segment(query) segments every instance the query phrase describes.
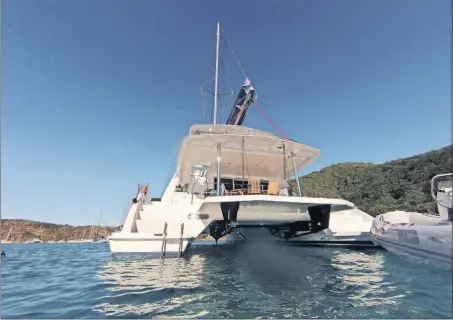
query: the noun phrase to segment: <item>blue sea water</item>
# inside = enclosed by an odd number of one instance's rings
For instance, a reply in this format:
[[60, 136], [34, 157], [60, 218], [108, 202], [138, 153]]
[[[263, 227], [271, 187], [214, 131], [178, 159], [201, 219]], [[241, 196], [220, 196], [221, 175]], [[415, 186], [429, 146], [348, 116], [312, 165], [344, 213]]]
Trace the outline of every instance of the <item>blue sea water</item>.
[[277, 244], [250, 243], [239, 246], [200, 247], [191, 249], [182, 259], [149, 259], [115, 258], [110, 255], [108, 244], [96, 243], [61, 243], [45, 244], [3, 244], [6, 255], [2, 260], [2, 318], [160, 318], [165, 317], [190, 318], [425, 318], [452, 318], [452, 276], [451, 271], [423, 263], [418, 263], [382, 250], [372, 249], [362, 251], [335, 248], [293, 247]]

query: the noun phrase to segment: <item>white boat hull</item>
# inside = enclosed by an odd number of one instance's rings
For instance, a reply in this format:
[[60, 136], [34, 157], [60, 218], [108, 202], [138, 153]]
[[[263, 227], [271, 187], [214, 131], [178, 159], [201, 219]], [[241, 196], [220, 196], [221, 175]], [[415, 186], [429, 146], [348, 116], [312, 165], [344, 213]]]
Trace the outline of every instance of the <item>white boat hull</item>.
[[296, 221], [309, 221], [310, 217], [307, 211], [307, 207], [305, 203], [299, 199], [294, 197], [280, 197], [256, 195], [258, 196], [248, 196], [248, 199], [242, 196], [235, 196], [208, 198], [206, 202], [201, 205], [199, 212], [208, 215], [210, 220], [223, 220], [223, 216], [220, 207], [220, 202], [231, 202], [238, 201], [240, 204], [237, 217], [237, 224], [253, 224], [262, 225]]
[[44, 242], [38, 239], [33, 239], [29, 241], [26, 242], [29, 243], [42, 243]]
[[421, 258], [426, 261], [434, 261], [439, 262], [445, 265], [452, 265], [452, 259], [451, 255], [441, 253], [403, 245], [403, 244], [396, 242], [388, 241], [384, 238], [374, 237], [374, 241], [388, 251], [394, 253], [398, 255], [407, 256], [417, 258]]
[[152, 234], [137, 234], [121, 235], [121, 233], [117, 233], [111, 235], [108, 242], [112, 253], [144, 253], [159, 256], [165, 254], [165, 256], [176, 256], [185, 251], [192, 239], [183, 239], [171, 237], [164, 239], [161, 237], [157, 237]]
[[357, 208], [338, 211], [332, 211], [330, 217], [329, 228], [326, 229], [317, 233], [308, 234], [297, 238], [289, 239], [290, 242], [307, 245], [339, 246], [358, 247], [375, 247], [376, 245], [371, 236], [370, 230], [373, 219], [371, 216], [362, 211]]
[[[109, 238], [109, 245], [112, 253], [147, 253], [161, 256], [163, 251], [168, 255], [178, 255], [186, 250], [187, 246], [192, 242], [209, 226], [212, 221], [223, 221], [220, 203], [241, 200], [241, 206], [238, 213], [237, 222], [238, 227], [244, 226], [243, 233], [247, 239], [251, 233], [245, 227], [256, 227], [300, 221], [310, 221], [310, 216], [307, 210], [308, 206], [326, 203], [330, 203], [333, 207], [337, 206], [330, 215], [331, 225], [329, 229], [316, 233], [307, 234], [290, 240], [291, 242], [306, 243], [318, 243], [338, 245], [360, 246], [367, 245], [374, 246], [369, 234], [372, 217], [363, 212], [344, 200], [296, 197], [281, 197], [257, 195], [244, 197], [217, 197], [201, 201], [193, 206], [167, 206], [162, 203], [156, 203], [140, 205], [135, 203], [131, 208], [121, 232], [114, 232]], [[227, 238], [233, 242], [244, 239], [239, 236], [228, 234]], [[164, 233], [165, 225], [167, 225], [167, 234], [164, 241]], [[166, 243], [165, 249], [161, 248], [164, 242]], [[344, 209], [345, 204], [350, 209]], [[181, 237], [183, 241], [180, 247]], [[182, 224], [184, 226], [181, 234]]]
[[371, 230], [373, 241], [387, 250], [396, 254], [405, 256], [409, 256], [439, 264], [446, 265], [450, 267], [453, 265], [452, 254], [452, 224], [438, 217], [424, 215], [416, 212], [395, 211], [380, 215], [374, 219]]
[[291, 239], [288, 241], [295, 243], [303, 245], [311, 245], [334, 246], [361, 247], [374, 247], [378, 246], [374, 243], [370, 233], [369, 232], [365, 232], [352, 235], [345, 235], [333, 234], [329, 228], [327, 230], [312, 234], [306, 235], [300, 238]]

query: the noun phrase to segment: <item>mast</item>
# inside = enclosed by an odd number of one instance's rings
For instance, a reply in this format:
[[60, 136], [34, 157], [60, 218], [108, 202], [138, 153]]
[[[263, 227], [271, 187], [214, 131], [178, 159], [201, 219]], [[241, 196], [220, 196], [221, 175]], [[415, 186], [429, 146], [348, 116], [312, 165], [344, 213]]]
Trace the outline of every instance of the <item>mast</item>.
[[217, 124], [218, 116], [218, 76], [219, 56], [220, 35], [220, 22], [218, 22], [217, 25], [217, 32], [216, 53], [216, 57], [215, 78], [214, 99], [213, 121], [213, 125]]
[[[220, 34], [220, 21], [217, 24], [217, 31], [216, 54], [216, 60], [215, 77], [214, 100], [213, 120], [213, 124], [216, 125], [218, 117], [218, 74], [219, 56]], [[220, 195], [221, 177], [221, 146], [219, 142], [217, 145], [217, 172], [216, 191], [218, 196]]]
[[96, 241], [99, 237], [100, 231], [100, 229], [102, 218], [103, 212], [101, 212], [101, 215], [99, 221], [97, 230], [96, 235]]
[[8, 241], [9, 238], [12, 230], [12, 227], [10, 227], [10, 229], [8, 233], [5, 241]]

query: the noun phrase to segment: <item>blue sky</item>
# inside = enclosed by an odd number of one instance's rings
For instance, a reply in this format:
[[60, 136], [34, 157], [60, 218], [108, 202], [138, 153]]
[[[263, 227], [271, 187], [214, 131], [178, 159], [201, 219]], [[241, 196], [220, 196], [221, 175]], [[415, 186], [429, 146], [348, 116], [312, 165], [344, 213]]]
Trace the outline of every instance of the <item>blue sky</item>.
[[[322, 155], [303, 174], [340, 162], [358, 161], [379, 163], [424, 152], [451, 144], [451, 1], [417, 0], [341, 0], [233, 1], [95, 0], [3, 0], [2, 5], [2, 217], [31, 219], [58, 223], [85, 224], [97, 223], [101, 212], [109, 224], [121, 224], [126, 203], [134, 196], [138, 182], [151, 184], [151, 194], [159, 196], [174, 170], [179, 144], [191, 124], [203, 122], [200, 85], [213, 86], [213, 65], [208, 67], [215, 40], [216, 21], [220, 21], [247, 74], [255, 86], [260, 104], [290, 138], [321, 149]], [[223, 38], [221, 57], [224, 72], [235, 93], [244, 80]], [[253, 107], [243, 125], [274, 131], [273, 126]], [[222, 121], [226, 118], [234, 99], [228, 97], [221, 104]], [[228, 85], [222, 76], [221, 90], [228, 91]], [[205, 106], [211, 111], [211, 100]]]

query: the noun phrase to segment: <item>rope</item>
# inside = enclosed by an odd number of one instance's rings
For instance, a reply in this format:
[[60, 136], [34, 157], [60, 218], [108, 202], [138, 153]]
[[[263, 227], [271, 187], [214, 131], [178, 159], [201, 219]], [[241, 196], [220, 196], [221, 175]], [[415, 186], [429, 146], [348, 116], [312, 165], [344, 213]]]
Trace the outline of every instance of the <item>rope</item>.
[[[227, 78], [223, 70], [223, 68], [219, 67], [219, 70], [221, 74], [224, 78], [231, 93], [233, 93], [234, 92], [230, 84], [230, 83]], [[226, 68], [226, 65], [225, 66]]]
[[201, 92], [202, 98], [201, 96], [202, 104], [202, 122], [203, 120], [206, 124], [207, 122], [207, 112], [205, 104], [206, 100], [206, 97], [203, 86], [201, 88]]
[[276, 124], [265, 112], [255, 100], [254, 105], [266, 118], [274, 127], [280, 134], [285, 140], [290, 140], [289, 138]]
[[[240, 109], [236, 116], [233, 120], [233, 124], [236, 125], [236, 124], [239, 120], [242, 115], [246, 110], [246, 108], [239, 107]], [[236, 108], [237, 105], [236, 105], [232, 108]]]
[[245, 165], [247, 172], [247, 179], [250, 179], [249, 166], [248, 167], [247, 153], [245, 148], [245, 144], [244, 142], [243, 149], [245, 161]]
[[[280, 134], [284, 139], [289, 140], [291, 140], [289, 138], [264, 111], [257, 102], [254, 102], [255, 107], [259, 110], [274, 127]], [[240, 68], [243, 75], [247, 80], [248, 78], [236, 54], [225, 32], [222, 28], [222, 32], [225, 38], [227, 43], [231, 50], [235, 59], [238, 64], [239, 68]]]
[[245, 179], [245, 150], [244, 141], [244, 137], [242, 137], [242, 141], [241, 146], [242, 150], [241, 154], [242, 162], [242, 184]]
[[239, 60], [236, 55], [234, 50], [233, 49], [231, 44], [224, 30], [222, 28], [222, 32], [233, 54], [233, 55], [235, 58], [242, 73], [245, 78], [247, 78], [247, 76], [243, 68], [242, 67], [241, 62], [240, 64]]
[[[202, 84], [201, 90], [202, 98], [201, 96], [202, 108], [202, 114], [203, 122], [204, 120], [207, 124], [207, 119], [206, 104], [205, 106], [206, 101], [206, 97], [204, 93], [204, 87]], [[208, 75], [209, 68], [213, 59], [215, 51], [216, 46], [214, 45], [211, 51], [210, 57], [209, 59], [209, 63], [207, 64], [204, 76], [204, 80], [206, 80]]]

